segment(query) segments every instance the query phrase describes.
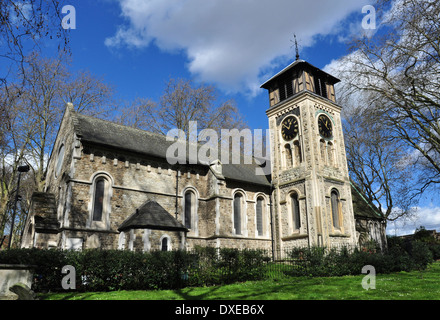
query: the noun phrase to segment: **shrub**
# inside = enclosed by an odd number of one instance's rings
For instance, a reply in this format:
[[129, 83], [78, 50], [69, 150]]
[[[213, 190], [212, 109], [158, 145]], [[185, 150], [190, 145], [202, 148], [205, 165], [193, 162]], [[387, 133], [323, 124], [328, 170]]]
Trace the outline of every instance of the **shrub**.
[[412, 244], [410, 254], [412, 256], [415, 267], [419, 270], [425, 270], [429, 263], [433, 262], [433, 256], [427, 244], [421, 241], [413, 241]]
[[310, 248], [298, 248], [292, 249], [289, 253], [290, 262], [296, 266], [290, 269], [286, 274], [296, 276], [328, 276], [359, 275], [364, 265], [371, 265], [375, 267], [377, 273], [382, 273], [382, 274], [400, 271], [408, 271], [416, 269], [422, 270], [426, 268], [429, 263], [433, 261], [432, 257], [433, 255], [429, 247], [426, 243], [419, 242], [409, 243], [405, 241], [397, 240], [398, 241], [391, 240], [392, 246], [387, 252], [383, 253], [373, 248], [355, 248], [351, 253], [346, 247], [339, 250], [314, 247]]
[[203, 248], [199, 247], [190, 252], [182, 251], [163, 252], [157, 251], [144, 253], [129, 251], [92, 249], [81, 251], [46, 250], [38, 249], [14, 249], [0, 252], [0, 263], [36, 265], [32, 290], [39, 292], [62, 290], [61, 282], [64, 275], [60, 272], [63, 266], [72, 265], [76, 272], [76, 290], [84, 291], [174, 289], [189, 286], [215, 285], [243, 281], [264, 279], [272, 274], [270, 267], [274, 267], [291, 276], [328, 276], [359, 275], [364, 265], [373, 265], [378, 273], [386, 273], [404, 270], [409, 271], [415, 269], [423, 270], [433, 259], [432, 248], [426, 243], [418, 241], [411, 243], [392, 240], [390, 248], [386, 254], [363, 248], [351, 250], [346, 248], [329, 250], [321, 247], [297, 248], [288, 251], [287, 260], [273, 263], [264, 250], [251, 250]]
[[33, 248], [34, 249], [13, 249], [0, 251], [0, 263], [9, 264], [22, 264], [35, 266], [34, 273], [33, 289], [36, 291], [46, 291], [54, 289], [57, 290], [61, 289], [61, 281], [63, 276], [61, 272], [62, 266], [66, 265], [66, 252], [59, 250], [45, 250]]

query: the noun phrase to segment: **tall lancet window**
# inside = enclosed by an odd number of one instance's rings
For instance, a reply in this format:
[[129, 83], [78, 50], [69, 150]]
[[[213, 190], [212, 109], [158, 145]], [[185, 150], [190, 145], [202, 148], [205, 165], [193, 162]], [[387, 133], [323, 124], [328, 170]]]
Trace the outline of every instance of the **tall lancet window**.
[[292, 167], [292, 150], [290, 144], [286, 144], [285, 147], [285, 153], [286, 169]]
[[299, 230], [301, 225], [300, 220], [300, 212], [298, 196], [296, 193], [292, 193], [290, 197], [291, 197], [291, 204], [292, 220], [293, 230]]
[[187, 191], [185, 194], [185, 203], [184, 218], [184, 222], [185, 226], [187, 229], [191, 229], [192, 225], [192, 208], [194, 204], [193, 203], [193, 194], [191, 191]]
[[293, 145], [294, 149], [294, 153], [295, 165], [298, 166], [302, 163], [302, 158], [301, 149], [299, 141], [295, 141]]
[[332, 190], [331, 195], [331, 207], [332, 213], [333, 227], [336, 229], [340, 229], [341, 225], [340, 224], [340, 201], [338, 192], [336, 190]]
[[234, 226], [235, 234], [240, 235], [241, 235], [242, 231], [241, 229], [242, 221], [242, 216], [241, 218], [242, 212], [242, 196], [240, 193], [236, 193], [234, 197], [234, 204], [233, 210], [234, 210], [233, 214], [234, 220]]
[[326, 164], [326, 143], [322, 138], [320, 141], [320, 147], [321, 159], [322, 163]]
[[263, 234], [263, 222], [264, 202], [264, 198], [260, 196], [260, 197], [257, 198], [256, 211], [256, 216], [257, 234], [258, 236], [262, 236]]
[[169, 239], [167, 237], [163, 237], [161, 241], [161, 251], [168, 251], [169, 249], [168, 250], [169, 243]]
[[99, 178], [95, 183], [94, 199], [93, 214], [93, 221], [102, 221], [104, 206], [104, 197], [106, 180], [103, 178]]
[[334, 148], [332, 143], [330, 142], [328, 142], [327, 147], [327, 153], [328, 161], [330, 166], [335, 166], [334, 153]]
[[100, 174], [94, 178], [89, 193], [90, 198], [89, 207], [89, 217], [87, 223], [87, 227], [91, 228], [104, 229], [110, 229], [110, 223], [109, 218], [111, 211], [112, 184], [109, 176], [102, 174]]

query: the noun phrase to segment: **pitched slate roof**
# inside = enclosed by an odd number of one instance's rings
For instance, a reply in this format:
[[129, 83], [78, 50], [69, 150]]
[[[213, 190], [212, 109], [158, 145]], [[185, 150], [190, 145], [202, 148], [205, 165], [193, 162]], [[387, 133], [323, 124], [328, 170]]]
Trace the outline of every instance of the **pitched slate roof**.
[[149, 200], [140, 207], [121, 224], [118, 229], [120, 231], [125, 231], [131, 229], [152, 229], [159, 230], [182, 231], [189, 231], [167, 211], [159, 204], [155, 201]]
[[340, 80], [333, 76], [318, 68], [307, 62], [303, 60], [299, 59], [300, 60], [296, 60], [279, 72], [263, 83], [260, 87], [261, 88], [268, 89], [273, 81], [274, 80], [283, 74], [287, 72], [292, 69], [301, 68], [308, 68], [314, 70], [314, 71], [324, 75], [334, 84], [340, 82]]
[[[175, 141], [167, 141], [166, 136], [126, 126], [74, 112], [72, 112], [74, 127], [77, 135], [84, 141], [113, 148], [165, 159], [167, 150]], [[266, 186], [270, 187], [270, 176], [256, 175], [257, 164], [222, 164], [223, 176], [228, 179]], [[198, 163], [201, 165], [208, 165], [204, 163]]]
[[352, 180], [351, 182], [350, 180], [352, 197], [353, 209], [355, 217], [358, 218], [371, 219], [384, 220], [382, 216], [380, 215], [379, 210], [372, 202], [367, 200], [366, 198]]
[[173, 142], [166, 141], [166, 137], [161, 135], [138, 129], [122, 125], [112, 122], [85, 115], [76, 112], [72, 114], [76, 119], [74, 120], [76, 133], [80, 136], [82, 140], [118, 149], [140, 153], [162, 158], [166, 156], [166, 150]]

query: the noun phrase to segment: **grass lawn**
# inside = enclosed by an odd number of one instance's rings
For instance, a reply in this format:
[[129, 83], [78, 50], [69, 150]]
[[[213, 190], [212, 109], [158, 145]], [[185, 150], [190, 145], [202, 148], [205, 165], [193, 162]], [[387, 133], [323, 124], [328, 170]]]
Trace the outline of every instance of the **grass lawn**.
[[376, 276], [376, 289], [366, 290], [362, 288], [362, 279], [366, 275], [322, 278], [292, 277], [275, 280], [253, 281], [221, 286], [190, 288], [175, 290], [136, 291], [93, 292], [81, 293], [71, 292], [52, 294], [40, 294], [39, 299], [56, 300], [225, 300], [352, 300], [440, 300], [440, 260], [423, 272], [402, 272]]

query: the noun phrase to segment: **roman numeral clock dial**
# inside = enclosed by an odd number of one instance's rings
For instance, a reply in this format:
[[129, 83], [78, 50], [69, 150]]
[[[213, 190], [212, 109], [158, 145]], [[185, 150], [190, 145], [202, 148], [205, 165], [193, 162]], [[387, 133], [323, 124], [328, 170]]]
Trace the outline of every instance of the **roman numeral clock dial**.
[[333, 134], [332, 131], [332, 123], [330, 119], [326, 116], [324, 115], [320, 115], [318, 119], [318, 127], [320, 135], [325, 138], [331, 138]]
[[292, 116], [285, 119], [284, 119], [281, 125], [281, 133], [284, 140], [289, 141], [293, 140], [297, 135], [298, 133], [298, 122], [296, 118]]

